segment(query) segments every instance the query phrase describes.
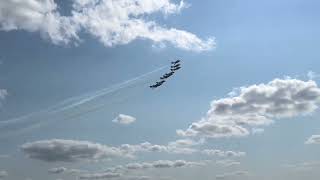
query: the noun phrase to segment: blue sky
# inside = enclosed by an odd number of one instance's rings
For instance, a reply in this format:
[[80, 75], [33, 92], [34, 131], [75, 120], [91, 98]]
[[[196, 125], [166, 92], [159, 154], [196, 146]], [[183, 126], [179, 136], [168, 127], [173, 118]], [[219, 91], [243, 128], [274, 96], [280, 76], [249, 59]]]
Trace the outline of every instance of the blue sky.
[[[319, 117], [320, 89], [317, 84], [319, 79], [320, 65], [318, 49], [320, 40], [318, 2], [314, 0], [269, 1], [239, 0], [224, 1], [220, 0], [195, 1], [151, 0], [132, 1], [94, 0], [36, 0], [18, 1], [6, 0], [0, 3], [0, 153], [0, 179], [47, 179], [51, 180], [92, 179], [205, 179], [277, 179], [317, 179], [319, 175], [320, 126]], [[157, 89], [151, 90], [148, 86], [169, 70], [170, 61], [181, 59], [181, 69]]]

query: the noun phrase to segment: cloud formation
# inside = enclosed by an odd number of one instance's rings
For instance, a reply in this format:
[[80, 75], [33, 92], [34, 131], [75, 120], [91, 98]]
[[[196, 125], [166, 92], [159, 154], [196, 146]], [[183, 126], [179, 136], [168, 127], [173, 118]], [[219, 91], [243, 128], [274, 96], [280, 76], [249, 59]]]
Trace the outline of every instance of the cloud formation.
[[244, 152], [228, 151], [224, 151], [216, 149], [206, 149], [201, 151], [203, 152], [201, 153], [211, 156], [226, 157], [241, 157], [246, 156], [246, 153]]
[[26, 155], [30, 158], [37, 159], [48, 162], [57, 162], [55, 161], [69, 162], [83, 160], [97, 160], [105, 158], [122, 157], [128, 157], [131, 155], [121, 150], [121, 149], [87, 141], [64, 140], [62, 139], [54, 139], [48, 140], [39, 141], [28, 143], [22, 144], [21, 148]]
[[77, 169], [69, 169], [65, 167], [54, 167], [56, 168], [52, 168], [47, 171], [51, 174], [60, 174], [64, 173], [73, 174], [78, 174], [87, 172], [88, 171]]
[[7, 90], [5, 89], [0, 89], [0, 100], [1, 100], [5, 99], [8, 94]]
[[223, 179], [232, 179], [236, 178], [240, 176], [248, 176], [249, 174], [249, 172], [245, 171], [234, 171], [236, 172], [232, 172], [219, 175], [216, 175], [216, 179], [218, 180]]
[[238, 92], [233, 92], [233, 96], [212, 101], [211, 106], [206, 117], [202, 118], [200, 121], [192, 123], [187, 130], [177, 130], [177, 134], [181, 136], [198, 136], [214, 138], [227, 137], [238, 137], [250, 135], [250, 127], [255, 128], [261, 126], [265, 126], [273, 123], [273, 119], [287, 118], [310, 113], [318, 108], [320, 97], [320, 90], [315, 82], [311, 80], [305, 81], [287, 78], [288, 79], [276, 79], [266, 84], [253, 85], [246, 87], [241, 87]]
[[[133, 173], [133, 171], [145, 170], [152, 169], [160, 169], [177, 168], [192, 167], [199, 166], [203, 166], [207, 163], [201, 162], [197, 162], [182, 160], [173, 160], [175, 161], [169, 160], [157, 160], [159, 161], [147, 162], [133, 163], [129, 163], [125, 165], [121, 165], [113, 167], [111, 167], [102, 172], [89, 173], [79, 176], [83, 178], [81, 179], [86, 179], [105, 178], [105, 175], [118, 175], [115, 177], [126, 177], [123, 179], [132, 179], [132, 176], [124, 176], [127, 174]], [[133, 179], [139, 178], [146, 179], [142, 176], [137, 176], [139, 177], [133, 177]]]
[[112, 122], [121, 124], [126, 125], [128, 125], [135, 122], [136, 120], [136, 118], [128, 115], [123, 114], [119, 114]]
[[[87, 141], [68, 140], [62, 139], [53, 139], [49, 140], [44, 140], [26, 143], [21, 146], [22, 151], [26, 154], [28, 158], [36, 159], [48, 162], [69, 162], [85, 160], [94, 160], [94, 161], [112, 158], [118, 158], [123, 157], [130, 158], [134, 157], [136, 153], [143, 152], [159, 152], [179, 154], [190, 154], [195, 152], [198, 150], [191, 148], [187, 147], [183, 147], [171, 145], [161, 145], [153, 144], [146, 142], [134, 145], [128, 144], [124, 144], [117, 147], [100, 144]], [[63, 169], [52, 169], [52, 172], [56, 171], [60, 171]]]
[[0, 105], [1, 107], [2, 103], [8, 95], [8, 91], [5, 89], [0, 89]]
[[184, 50], [199, 51], [207, 51], [215, 48], [215, 42], [214, 38], [210, 38], [203, 40], [191, 33], [186, 31], [173, 28], [168, 28], [160, 26], [156, 22], [148, 20], [148, 16], [158, 13], [162, 13], [166, 16], [177, 13], [189, 6], [183, 1], [177, 4], [171, 2], [171, 0], [77, 0], [72, 0], [71, 16], [62, 16], [59, 12], [59, 6], [52, 0], [17, 0], [0, 1], [0, 30], [6, 31], [17, 30], [25, 30], [31, 32], [39, 32], [44, 37], [50, 40], [55, 44], [67, 44], [71, 42], [80, 42], [79, 32], [83, 31], [91, 35], [108, 47], [129, 43], [137, 39], [145, 39], [150, 40], [156, 44], [162, 44], [169, 43], [174, 46]]
[[320, 144], [320, 135], [313, 135], [309, 138], [308, 139], [305, 143], [306, 144]]
[[127, 152], [133, 154], [137, 152], [163, 152], [177, 154], [190, 154], [196, 152], [197, 150], [195, 149], [183, 146], [179, 146], [179, 145], [172, 143], [167, 144], [169, 145], [162, 145], [152, 144], [148, 142], [144, 142], [136, 145], [124, 144], [120, 147], [122, 150]]
[[67, 168], [63, 167], [59, 167], [55, 168], [52, 168], [47, 171], [50, 173], [55, 174], [59, 174], [64, 172], [67, 171]]
[[224, 160], [220, 160], [216, 161], [217, 166], [218, 165], [222, 165], [220, 166], [226, 167], [237, 166], [241, 164], [240, 162], [228, 159]]
[[105, 172], [103, 173], [96, 173], [86, 174], [79, 176], [79, 179], [104, 179], [117, 178], [123, 175], [119, 173], [113, 173]]
[[125, 165], [125, 168], [129, 170], [137, 170], [155, 168], [174, 168], [185, 167], [200, 166], [205, 164], [203, 163], [195, 162], [191, 162], [183, 160], [169, 161], [171, 160], [157, 160], [159, 161], [155, 161], [150, 163], [143, 162], [145, 163], [132, 163]]

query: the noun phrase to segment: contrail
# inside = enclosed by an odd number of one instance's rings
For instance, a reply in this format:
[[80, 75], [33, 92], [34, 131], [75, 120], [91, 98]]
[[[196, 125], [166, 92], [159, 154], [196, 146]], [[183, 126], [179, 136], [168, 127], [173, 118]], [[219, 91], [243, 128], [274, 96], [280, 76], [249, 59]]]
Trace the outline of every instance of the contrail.
[[[45, 121], [43, 117], [47, 115], [54, 115], [74, 108], [79, 107], [84, 104], [88, 103], [96, 99], [112, 93], [114, 93], [131, 85], [147, 77], [152, 74], [162, 70], [168, 67], [168, 65], [157, 68], [157, 69], [143, 74], [125, 81], [111, 86], [111, 87], [106, 88], [93, 92], [84, 94], [79, 96], [68, 98], [56, 104], [45, 109], [22, 116], [15, 118], [9, 119], [4, 121], [0, 121], [0, 129], [6, 130], [2, 127], [9, 127], [10, 125], [14, 125], [14, 127], [19, 127], [15, 125], [20, 123], [26, 125], [28, 122], [28, 126], [32, 126], [44, 123], [43, 121]], [[95, 109], [105, 105], [101, 105], [83, 112], [79, 112], [76, 116], [84, 113], [91, 112]], [[42, 122], [34, 121], [39, 118], [41, 116]], [[32, 125], [29, 120], [34, 122]], [[21, 127], [27, 129], [27, 128]]]

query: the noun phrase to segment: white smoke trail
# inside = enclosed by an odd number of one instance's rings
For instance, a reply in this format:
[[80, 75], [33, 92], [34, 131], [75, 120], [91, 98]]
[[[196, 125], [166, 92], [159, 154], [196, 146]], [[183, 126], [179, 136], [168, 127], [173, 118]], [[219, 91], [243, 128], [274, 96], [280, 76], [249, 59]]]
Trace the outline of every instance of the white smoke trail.
[[47, 115], [57, 114], [64, 111], [80, 106], [94, 100], [98, 98], [115, 92], [125, 88], [147, 77], [152, 74], [162, 70], [168, 67], [168, 65], [166, 65], [149, 72], [146, 73], [125, 81], [97, 91], [88, 93], [78, 96], [69, 98], [55, 105], [45, 109], [22, 116], [3, 121], [0, 121], [0, 129], [4, 126], [6, 127], [13, 124], [20, 123], [28, 123], [29, 119], [33, 119], [36, 117], [41, 117]]

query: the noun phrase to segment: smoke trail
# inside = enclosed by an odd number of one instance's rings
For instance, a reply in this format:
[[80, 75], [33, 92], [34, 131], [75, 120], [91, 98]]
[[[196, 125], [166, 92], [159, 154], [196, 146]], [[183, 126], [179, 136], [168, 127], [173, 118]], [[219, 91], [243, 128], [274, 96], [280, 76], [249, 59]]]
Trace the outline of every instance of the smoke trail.
[[[169, 66], [166, 65], [161, 67], [154, 70], [138, 76], [125, 81], [97, 91], [84, 94], [79, 96], [73, 97], [66, 99], [55, 105], [40, 111], [31, 113], [26, 115], [4, 121], [0, 121], [0, 128], [1, 132], [10, 130], [17, 131], [24, 129], [29, 129], [33, 127], [38, 127], [46, 121], [48, 121], [48, 115], [57, 115], [62, 112], [79, 107], [92, 101], [107, 95], [109, 95], [118, 91], [135, 85], [139, 85], [138, 82], [144, 79], [152, 74], [164, 69]], [[107, 104], [100, 104], [72, 115], [61, 119], [77, 117], [87, 113], [92, 112], [101, 108]], [[41, 120], [39, 123], [39, 118]]]
[[89, 102], [99, 97], [104, 96], [111, 93], [127, 87], [131, 84], [140, 80], [148, 76], [165, 68], [169, 66], [164, 66], [157, 69], [128, 80], [121, 83], [116, 84], [111, 87], [107, 88], [97, 91], [86, 97], [84, 97], [79, 100], [78, 101], [68, 105], [62, 107], [52, 112], [55, 113], [70, 109], [81, 105], [85, 103]]

